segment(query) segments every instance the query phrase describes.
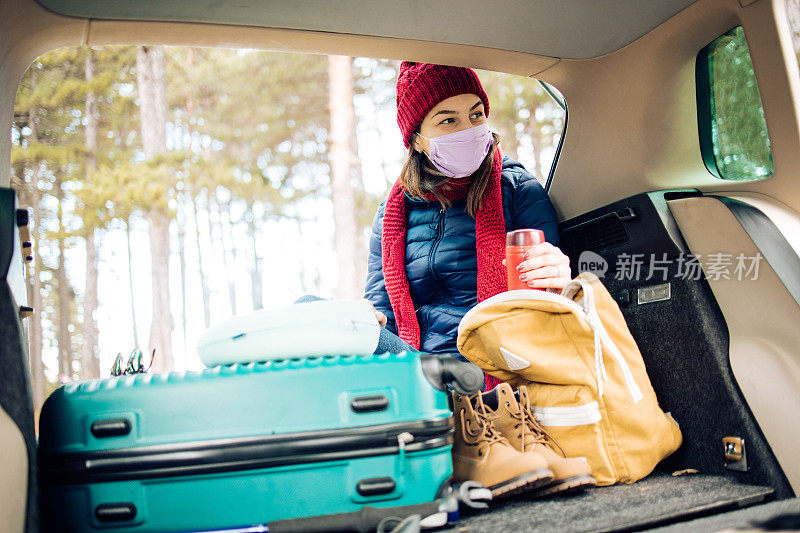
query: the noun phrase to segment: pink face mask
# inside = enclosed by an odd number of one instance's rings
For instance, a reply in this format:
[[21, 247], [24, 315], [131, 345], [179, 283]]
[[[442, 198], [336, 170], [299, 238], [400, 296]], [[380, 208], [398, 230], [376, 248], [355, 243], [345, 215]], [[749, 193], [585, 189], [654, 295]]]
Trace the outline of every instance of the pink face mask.
[[419, 135], [430, 141], [430, 150], [429, 159], [437, 169], [447, 176], [455, 178], [461, 178], [469, 176], [478, 169], [488, 153], [493, 139], [487, 122], [478, 126], [428, 139], [429, 138]]

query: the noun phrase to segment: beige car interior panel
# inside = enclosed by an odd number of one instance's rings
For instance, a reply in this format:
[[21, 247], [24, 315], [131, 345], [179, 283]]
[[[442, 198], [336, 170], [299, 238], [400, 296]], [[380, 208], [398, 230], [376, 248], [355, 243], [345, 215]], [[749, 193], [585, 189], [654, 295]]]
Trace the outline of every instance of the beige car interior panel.
[[0, 449], [2, 453], [2, 460], [0, 460], [0, 529], [5, 533], [16, 533], [23, 532], [25, 528], [28, 465], [26, 445], [22, 434], [17, 426], [4, 410], [0, 407]]
[[633, 10], [628, 0], [605, 0], [601, 2], [581, 0], [499, 0], [490, 5], [491, 19], [487, 17], [487, 4], [481, 0], [442, 0], [414, 3], [391, 0], [350, 0], [346, 2], [275, 0], [265, 3], [258, 0], [240, 0], [236, 2], [220, 2], [216, 0], [136, 0], [38, 0], [55, 12], [93, 19], [192, 22], [264, 27], [355, 35], [363, 35], [471, 45], [561, 57], [586, 58], [606, 54], [630, 43], [696, 0], [640, 0]]
[[[765, 259], [760, 261], [757, 279], [708, 279], [709, 284], [725, 318], [729, 333], [729, 352], [732, 371], [748, 404], [795, 492], [800, 492], [800, 454], [797, 449], [800, 438], [800, 425], [797, 421], [797, 414], [800, 410], [800, 354], [800, 308]], [[759, 250], [728, 208], [718, 198], [696, 197], [668, 201], [668, 205], [691, 252], [698, 255], [707, 273], [708, 255], [719, 253], [753, 257]]]
[[[566, 136], [550, 192], [561, 218], [566, 219], [627, 196], [652, 190], [693, 187], [705, 192], [740, 191], [760, 193], [780, 199], [800, 212], [800, 126], [798, 122], [800, 98], [800, 72], [792, 44], [783, 0], [761, 0], [744, 7], [734, 0], [708, 0], [695, 3], [632, 44], [607, 56], [583, 61], [564, 59], [538, 77], [556, 86], [565, 97], [570, 113]], [[698, 52], [718, 36], [737, 25], [743, 25], [748, 42], [762, 99], [774, 157], [775, 173], [768, 179], [743, 183], [717, 179], [706, 170], [700, 156], [696, 109], [695, 60]], [[591, 180], [593, 195], [573, 195], [587, 180]]]
[[266, 50], [362, 56], [367, 52], [372, 57], [401, 60], [405, 59], [428, 62], [456, 63], [475, 68], [498, 70], [525, 76], [533, 76], [557, 63], [559, 59], [523, 53], [477, 46], [440, 43], [393, 38], [291, 30], [191, 23], [107, 21], [91, 21], [87, 44], [94, 46], [110, 44], [160, 44], [176, 46], [209, 46], [233, 48], [252, 48]]

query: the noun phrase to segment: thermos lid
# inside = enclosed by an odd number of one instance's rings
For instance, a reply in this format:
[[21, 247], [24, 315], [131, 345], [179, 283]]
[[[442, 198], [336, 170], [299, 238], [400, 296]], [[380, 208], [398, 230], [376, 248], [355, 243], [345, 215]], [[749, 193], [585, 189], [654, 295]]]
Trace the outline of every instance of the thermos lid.
[[530, 246], [544, 242], [545, 240], [543, 231], [536, 229], [521, 229], [506, 233], [506, 246]]

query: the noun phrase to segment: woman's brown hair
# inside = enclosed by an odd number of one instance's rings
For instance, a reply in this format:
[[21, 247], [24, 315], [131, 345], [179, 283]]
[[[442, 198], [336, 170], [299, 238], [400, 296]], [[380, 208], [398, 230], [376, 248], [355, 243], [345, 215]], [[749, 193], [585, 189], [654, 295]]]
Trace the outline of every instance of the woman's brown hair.
[[[446, 183], [449, 178], [434, 167], [426, 155], [422, 152], [416, 151], [412, 145], [409, 149], [409, 153], [401, 171], [400, 180], [404, 188], [410, 195], [423, 198], [433, 195], [445, 209], [450, 207], [451, 203], [441, 192], [448, 189]], [[493, 133], [493, 140], [488, 154], [477, 170], [467, 179], [471, 179], [471, 185], [467, 194], [466, 208], [470, 216], [475, 217], [482, 204], [482, 199], [490, 181], [495, 152], [499, 143], [499, 137]]]

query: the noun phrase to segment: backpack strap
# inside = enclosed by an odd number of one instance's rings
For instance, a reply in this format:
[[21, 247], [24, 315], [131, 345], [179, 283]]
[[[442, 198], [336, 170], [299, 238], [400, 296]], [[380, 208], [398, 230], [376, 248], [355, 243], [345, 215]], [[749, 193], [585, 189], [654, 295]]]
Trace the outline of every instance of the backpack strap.
[[583, 297], [580, 303], [585, 315], [587, 322], [593, 330], [595, 350], [595, 369], [599, 396], [603, 397], [603, 383], [608, 379], [603, 357], [603, 344], [605, 344], [609, 352], [619, 365], [623, 373], [623, 377], [633, 402], [637, 403], [643, 399], [643, 394], [635, 380], [627, 362], [616, 345], [611, 338], [601, 320], [596, 307], [593, 283], [596, 277], [588, 279], [582, 276], [578, 276], [569, 283], [562, 291], [562, 295], [573, 300], [579, 291], [583, 291]]
[[602, 340], [599, 334], [599, 328], [603, 326], [599, 319], [594, 302], [594, 293], [590, 283], [586, 280], [579, 278], [575, 278], [562, 290], [562, 295], [572, 300], [579, 291], [583, 290], [583, 297], [580, 303], [587, 321], [593, 331], [594, 343], [594, 349], [595, 371], [599, 396], [602, 397], [604, 393], [603, 383], [608, 380], [603, 358]]

